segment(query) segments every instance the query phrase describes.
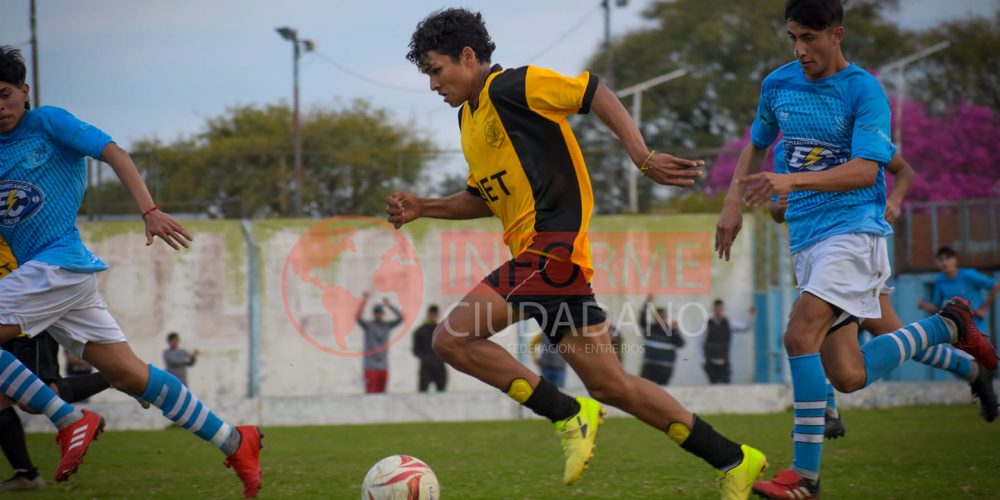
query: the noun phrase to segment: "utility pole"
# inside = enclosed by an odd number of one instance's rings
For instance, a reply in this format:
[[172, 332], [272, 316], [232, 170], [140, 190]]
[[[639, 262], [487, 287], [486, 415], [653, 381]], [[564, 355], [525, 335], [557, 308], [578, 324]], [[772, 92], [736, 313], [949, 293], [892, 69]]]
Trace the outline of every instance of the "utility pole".
[[32, 88], [33, 92], [32, 105], [34, 109], [41, 105], [40, 96], [40, 82], [38, 58], [38, 48], [36, 22], [36, 0], [30, 0], [30, 41], [32, 53], [32, 71], [33, 75]]

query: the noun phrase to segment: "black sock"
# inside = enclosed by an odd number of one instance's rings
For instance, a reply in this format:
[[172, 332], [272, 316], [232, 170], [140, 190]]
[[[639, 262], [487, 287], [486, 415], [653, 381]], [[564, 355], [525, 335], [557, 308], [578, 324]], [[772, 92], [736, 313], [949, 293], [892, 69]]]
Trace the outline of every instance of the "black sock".
[[574, 398], [561, 392], [550, 382], [542, 377], [530, 396], [523, 405], [539, 415], [548, 418], [554, 422], [566, 419], [576, 414], [580, 411], [580, 405]]
[[105, 378], [99, 373], [95, 372], [90, 374], [63, 378], [55, 382], [58, 393], [61, 398], [68, 403], [72, 403], [84, 400], [110, 387]]
[[37, 472], [31, 462], [26, 445], [23, 427], [15, 409], [11, 407], [0, 411], [0, 447], [14, 471], [27, 471], [26, 475], [35, 474], [37, 477]]
[[696, 415], [693, 416], [694, 422], [690, 434], [680, 446], [685, 450], [703, 459], [713, 467], [720, 470], [725, 470], [739, 464], [742, 460], [743, 454], [740, 445], [719, 434], [713, 427]]

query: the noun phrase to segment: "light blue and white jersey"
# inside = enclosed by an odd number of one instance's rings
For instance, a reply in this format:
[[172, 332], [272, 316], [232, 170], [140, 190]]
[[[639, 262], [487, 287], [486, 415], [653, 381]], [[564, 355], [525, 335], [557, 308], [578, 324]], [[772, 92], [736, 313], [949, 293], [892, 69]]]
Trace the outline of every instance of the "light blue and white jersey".
[[876, 79], [853, 64], [836, 74], [813, 82], [805, 76], [798, 61], [793, 61], [772, 72], [763, 82], [757, 114], [750, 134], [755, 146], [762, 149], [769, 147], [781, 132], [784, 145], [784, 164], [789, 173], [825, 170], [836, 167], [856, 158], [862, 158], [876, 162], [879, 167], [876, 181], [873, 186], [845, 192], [793, 191], [788, 196], [788, 207], [785, 216], [788, 223], [791, 252], [795, 253], [830, 237], [843, 234], [864, 233], [886, 236], [893, 232], [884, 219], [886, 193], [884, 169], [896, 151], [889, 136], [891, 116], [887, 97]]
[[12, 133], [0, 134], [0, 234], [8, 243], [17, 261], [22, 264], [34, 260], [61, 267], [71, 272], [94, 273], [107, 269], [107, 265], [83, 245], [76, 224], [76, 218], [85, 191], [86, 177], [85, 156], [100, 158], [104, 147], [113, 140], [101, 130], [79, 120], [62, 108], [43, 107], [27, 111]]

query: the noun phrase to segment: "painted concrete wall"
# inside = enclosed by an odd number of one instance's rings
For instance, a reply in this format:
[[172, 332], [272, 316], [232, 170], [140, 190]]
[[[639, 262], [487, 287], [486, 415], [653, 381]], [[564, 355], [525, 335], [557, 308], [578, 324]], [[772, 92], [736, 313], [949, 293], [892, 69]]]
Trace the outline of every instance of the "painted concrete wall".
[[[261, 350], [259, 369], [262, 398], [360, 394], [362, 390], [362, 332], [353, 324], [359, 297], [365, 290], [402, 307], [407, 323], [389, 349], [389, 393], [410, 393], [416, 390], [417, 361], [411, 354], [412, 339], [409, 333], [421, 323], [425, 307], [433, 302], [447, 309], [492, 268], [509, 258], [497, 221], [421, 221], [398, 233], [370, 220], [335, 222], [270, 220], [252, 223], [259, 259], [257, 295], [260, 299]], [[208, 401], [245, 398], [248, 384], [248, 263], [246, 246], [237, 221], [187, 222], [195, 237], [191, 250], [176, 253], [161, 243], [146, 248], [138, 222], [95, 222], [81, 224], [85, 243], [112, 267], [100, 276], [101, 291], [140, 357], [161, 365], [166, 333], [177, 330], [185, 347], [202, 351], [198, 363], [188, 371], [191, 388]], [[655, 217], [598, 217], [591, 223], [594, 257], [598, 270], [593, 282], [598, 298], [620, 325], [629, 345], [623, 362], [629, 371], [639, 372], [642, 354], [634, 320], [648, 289], [656, 294], [656, 302], [682, 323], [688, 343], [679, 355], [673, 385], [704, 385], [700, 331], [715, 296], [725, 298], [731, 318], [747, 322], [752, 301], [752, 228], [746, 228], [737, 242], [732, 262], [721, 262], [711, 255], [715, 219], [714, 215]], [[735, 383], [750, 383], [753, 371], [753, 330], [735, 335], [732, 350]], [[492, 392], [488, 387], [452, 369], [449, 390]], [[497, 341], [526, 360], [516, 327], [497, 335]], [[105, 392], [94, 399], [99, 402], [128, 401], [120, 395]], [[522, 336], [538, 331], [533, 322], [522, 328]], [[571, 373], [567, 384], [580, 385]]]

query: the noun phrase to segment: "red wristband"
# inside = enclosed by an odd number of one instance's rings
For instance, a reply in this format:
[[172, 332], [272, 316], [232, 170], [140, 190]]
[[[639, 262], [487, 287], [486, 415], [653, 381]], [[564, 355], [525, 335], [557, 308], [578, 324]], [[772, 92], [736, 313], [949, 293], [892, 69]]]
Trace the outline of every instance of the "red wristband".
[[156, 204], [151, 208], [142, 213], [141, 217], [144, 219], [146, 216], [156, 210], [160, 210], [161, 206], [160, 204]]

